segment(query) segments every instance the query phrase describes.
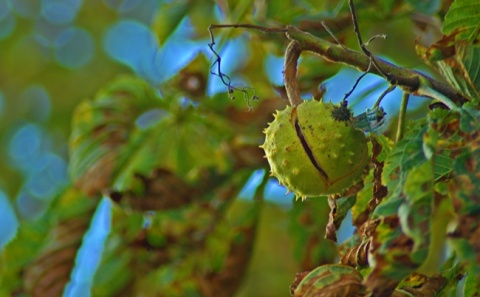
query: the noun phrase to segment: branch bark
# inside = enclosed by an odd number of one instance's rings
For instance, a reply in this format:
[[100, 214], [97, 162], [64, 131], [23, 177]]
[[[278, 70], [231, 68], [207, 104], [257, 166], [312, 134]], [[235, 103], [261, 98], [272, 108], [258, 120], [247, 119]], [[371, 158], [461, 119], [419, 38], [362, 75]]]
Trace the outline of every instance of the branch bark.
[[[408, 93], [420, 96], [429, 97], [440, 101], [452, 109], [453, 109], [469, 100], [459, 92], [448, 85], [419, 72], [409, 69], [400, 67], [379, 58], [375, 58], [379, 66], [395, 80], [398, 86]], [[296, 55], [299, 56], [302, 51], [310, 52], [319, 55], [329, 61], [344, 64], [364, 72], [372, 73], [383, 77], [376, 67], [369, 67], [370, 59], [365, 54], [329, 42], [319, 38], [307, 32], [302, 31], [292, 26], [287, 26], [286, 35], [289, 39], [296, 42]], [[292, 77], [286, 77], [285, 82], [288, 95], [288, 84], [292, 83]], [[289, 60], [285, 62], [295, 63], [296, 70], [296, 61], [293, 61], [294, 56], [292, 55]], [[293, 95], [299, 91], [291, 91]], [[286, 71], [285, 76], [288, 76]]]
[[[384, 77], [386, 73], [390, 81], [394, 81], [396, 86], [402, 88], [404, 92], [419, 96], [428, 97], [439, 101], [451, 109], [457, 109], [458, 106], [470, 100], [457, 90], [446, 84], [414, 70], [400, 67], [379, 58], [375, 57], [375, 61], [376, 67], [369, 67], [372, 60], [369, 56], [362, 52], [352, 50], [340, 45], [334, 44], [297, 28], [293, 26], [287, 26], [283, 28], [269, 28], [248, 24], [224, 24], [218, 25], [212, 24], [209, 28], [211, 39], [210, 48], [217, 57], [216, 64], [221, 60], [213, 48], [215, 44], [212, 30], [220, 28], [243, 28], [256, 30], [267, 34], [276, 33], [285, 33], [287, 37], [291, 41], [285, 53], [284, 76], [285, 85], [290, 102], [292, 106], [296, 106], [302, 102], [296, 79], [298, 58], [303, 51], [311, 52], [320, 56], [329, 61], [344, 64], [357, 69], [362, 72], [371, 73]], [[218, 65], [218, 75], [223, 79], [224, 75], [220, 70], [220, 65]], [[233, 87], [224, 81], [229, 88]]]

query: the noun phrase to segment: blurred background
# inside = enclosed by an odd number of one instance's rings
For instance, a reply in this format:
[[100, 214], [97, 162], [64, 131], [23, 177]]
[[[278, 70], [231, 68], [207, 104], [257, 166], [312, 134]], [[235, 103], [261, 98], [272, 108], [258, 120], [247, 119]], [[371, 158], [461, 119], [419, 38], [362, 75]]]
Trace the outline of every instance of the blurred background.
[[[346, 1], [326, 1], [321, 5], [311, 1], [287, 1], [283, 4], [267, 4], [262, 1], [239, 1], [81, 0], [0, 0], [0, 250], [13, 239], [22, 222], [35, 222], [47, 212], [52, 200], [71, 186], [68, 170], [68, 143], [74, 109], [84, 98], [92, 98], [99, 89], [122, 74], [130, 74], [145, 81], [163, 97], [183, 69], [198, 59], [203, 61], [200, 78], [205, 80], [205, 96], [221, 105], [235, 104], [245, 111], [250, 108], [238, 93], [235, 103], [231, 102], [220, 79], [210, 74], [210, 66], [215, 60], [207, 45], [211, 41], [207, 29], [210, 23], [254, 22], [273, 27], [294, 24], [327, 38], [328, 34], [312, 24], [319, 19], [332, 20], [332, 30], [343, 43], [355, 47]], [[269, 180], [264, 193], [267, 203], [263, 211], [249, 272], [236, 296], [287, 296], [289, 283], [301, 268], [289, 232], [293, 198], [273, 180]], [[281, 97], [283, 54], [287, 41], [282, 35], [271, 36], [239, 30], [216, 31], [217, 52], [222, 56], [222, 71], [230, 76], [233, 83], [254, 88], [260, 99]], [[413, 47], [414, 31], [409, 17], [400, 17], [388, 24], [382, 23], [392, 8], [385, 5], [384, 10], [361, 24], [366, 36], [385, 32], [390, 38], [375, 43], [373, 47], [382, 57], [406, 67], [422, 69]], [[95, 218], [82, 246], [83, 251], [77, 255], [76, 282], [84, 285], [70, 284], [65, 296], [87, 296], [102, 249], [102, 243], [110, 229], [110, 200], [104, 199], [98, 207]], [[357, 71], [324, 62], [316, 57], [302, 57], [300, 75], [305, 78], [304, 94], [307, 99], [325, 88], [325, 100], [340, 101], [359, 75]], [[356, 115], [369, 108], [387, 86], [381, 78], [366, 76], [349, 100]], [[249, 178], [239, 195], [241, 199], [251, 200], [266, 171], [258, 168]], [[384, 100], [390, 126], [394, 128], [401, 92], [396, 90]], [[409, 106], [412, 118], [426, 103], [415, 97]], [[339, 233], [339, 242], [351, 235], [352, 229], [347, 226]], [[78, 260], [92, 252], [98, 253], [91, 262]], [[439, 8], [439, 1], [430, 1], [437, 4], [424, 8], [430, 14]], [[252, 102], [253, 113], [261, 103]], [[327, 208], [324, 201], [314, 207]], [[372, 7], [384, 6], [371, 0]], [[86, 272], [80, 272], [86, 262]], [[309, 207], [308, 200], [302, 207]], [[386, 133], [395, 133], [393, 128]]]

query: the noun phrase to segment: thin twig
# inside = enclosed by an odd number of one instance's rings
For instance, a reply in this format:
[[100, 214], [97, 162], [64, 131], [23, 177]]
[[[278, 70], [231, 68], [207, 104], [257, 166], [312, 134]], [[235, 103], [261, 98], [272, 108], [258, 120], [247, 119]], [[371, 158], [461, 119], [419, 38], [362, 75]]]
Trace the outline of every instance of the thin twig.
[[342, 101], [346, 101], [346, 100], [353, 92], [356, 88], [361, 79], [368, 74], [371, 68], [372, 62], [371, 64], [371, 59], [368, 68], [364, 71], [360, 77], [358, 77], [355, 83], [349, 92], [345, 93], [345, 95]]
[[[370, 70], [372, 65], [376, 62], [374, 56], [367, 50], [366, 49], [366, 45], [378, 38], [382, 38], [385, 39], [386, 35], [385, 34], [381, 35], [375, 35], [370, 38], [365, 44], [362, 43], [362, 39], [359, 31], [358, 30], [358, 26], [356, 16], [355, 14], [352, 14], [352, 19], [353, 17], [355, 31], [357, 34], [357, 38], [363, 50], [369, 52], [365, 54], [369, 57], [370, 61], [368, 67], [364, 72], [356, 81], [354, 85], [349, 92], [346, 93], [344, 98], [343, 99], [344, 102], [353, 92], [356, 88], [358, 84], [363, 78]], [[353, 5], [351, 8], [352, 11], [355, 11]], [[379, 68], [378, 64], [376, 67]], [[345, 48], [343, 45], [341, 47]]]
[[377, 62], [376, 58], [375, 57], [366, 47], [362, 40], [361, 34], [359, 29], [358, 22], [354, 5], [353, 0], [349, 0], [349, 5], [351, 13], [353, 23], [354, 27], [354, 31], [356, 35], [359, 45], [365, 55], [370, 58], [371, 61], [374, 66], [382, 76], [386, 79], [387, 79], [390, 84], [396, 84], [394, 77], [390, 74], [384, 71]]
[[410, 95], [409, 93], [405, 92], [403, 94], [399, 112], [397, 129], [396, 138], [396, 142], [400, 141], [403, 137], [405, 129], [406, 119], [406, 115], [407, 107]]
[[396, 88], [396, 85], [390, 85], [379, 97], [375, 103], [373, 107], [374, 108], [375, 108], [379, 107], [381, 102], [386, 95], [391, 92]]
[[335, 41], [335, 42], [343, 48], [346, 49], [346, 48], [336, 37], [327, 25], [326, 25], [325, 21], [322, 21], [321, 24], [324, 28]]
[[386, 39], [387, 37], [387, 35], [385, 34], [378, 34], [380, 35], [375, 35], [370, 38], [365, 44], [365, 46], [366, 46], [375, 40], [379, 38]]
[[[230, 77], [221, 71], [221, 58], [219, 54], [214, 50], [215, 41], [214, 37], [213, 30], [219, 28], [242, 28], [251, 29], [259, 31], [266, 33], [282, 33], [286, 32], [286, 28], [269, 28], [248, 24], [213, 24], [208, 27], [211, 41], [208, 45], [212, 53], [215, 55], [216, 59], [210, 68], [210, 72], [211, 74], [219, 77], [224, 85], [228, 87], [228, 93], [231, 99], [235, 99], [235, 96], [233, 94], [234, 90], [242, 92], [250, 110], [251, 109], [250, 100], [257, 100], [258, 98], [254, 89], [249, 87], [236, 88], [232, 85]], [[249, 91], [252, 91], [253, 93], [251, 97]], [[212, 70], [216, 65], [216, 71]]]
[[214, 29], [223, 28], [239, 28], [250, 29], [258, 31], [269, 34], [274, 33], [284, 33], [288, 30], [287, 29], [286, 27], [278, 28], [270, 28], [256, 25], [248, 24], [211, 24], [209, 27], [210, 36], [213, 36], [212, 32]]

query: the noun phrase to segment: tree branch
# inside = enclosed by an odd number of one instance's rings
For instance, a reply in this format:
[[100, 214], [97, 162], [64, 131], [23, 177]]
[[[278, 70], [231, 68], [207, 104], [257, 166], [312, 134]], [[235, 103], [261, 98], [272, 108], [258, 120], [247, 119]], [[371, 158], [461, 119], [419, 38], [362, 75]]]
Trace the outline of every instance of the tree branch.
[[[404, 92], [415, 95], [432, 98], [441, 102], [449, 108], [454, 109], [470, 100], [447, 84], [438, 81], [422, 73], [409, 69], [400, 67], [379, 58], [375, 57], [374, 60], [363, 52], [356, 51], [349, 49], [342, 45], [334, 44], [292, 26], [288, 26], [284, 28], [269, 28], [247, 24], [228, 24], [218, 25], [212, 24], [209, 28], [211, 39], [210, 48], [217, 58], [216, 62], [212, 67], [218, 63], [217, 75], [222, 79], [223, 83], [229, 87], [229, 91], [236, 88], [231, 86], [229, 78], [221, 72], [220, 65], [220, 58], [213, 48], [215, 43], [212, 31], [219, 28], [242, 28], [251, 29], [269, 34], [274, 33], [285, 33], [288, 39], [292, 40], [287, 49], [285, 55], [285, 60], [284, 79], [288, 97], [292, 106], [298, 105], [302, 102], [296, 79], [298, 58], [300, 57], [301, 52], [306, 51], [319, 55], [329, 61], [344, 64], [357, 69], [365, 73], [372, 73], [387, 78], [390, 82], [394, 81], [396, 86], [402, 88]], [[370, 67], [373, 62], [375, 67]]]
[[288, 26], [286, 34], [289, 39], [295, 41], [298, 45], [300, 51], [307, 51], [321, 56], [326, 60], [347, 65], [355, 68], [363, 72], [372, 73], [383, 77], [383, 74], [379, 72], [378, 68], [389, 74], [390, 77], [395, 80], [396, 84], [406, 92], [415, 95], [429, 97], [438, 100], [446, 105], [450, 108], [456, 104], [462, 104], [468, 100], [458, 91], [447, 85], [419, 72], [410, 69], [402, 68], [376, 57], [375, 60], [379, 67], [369, 67], [370, 63], [370, 58], [361, 52], [351, 50], [316, 37], [309, 33], [300, 30], [292, 26]]

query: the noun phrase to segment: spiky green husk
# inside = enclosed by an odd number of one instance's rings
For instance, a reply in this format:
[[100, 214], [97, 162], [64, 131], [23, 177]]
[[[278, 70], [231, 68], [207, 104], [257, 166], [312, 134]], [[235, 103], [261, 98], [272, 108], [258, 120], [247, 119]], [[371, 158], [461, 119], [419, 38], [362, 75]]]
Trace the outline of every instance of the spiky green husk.
[[[306, 101], [294, 108], [289, 106], [285, 110], [276, 112], [274, 120], [265, 131], [266, 136], [265, 143], [261, 146], [265, 151], [271, 170], [271, 174], [277, 178], [280, 183], [284, 185], [298, 197], [316, 196], [339, 193], [343, 190], [351, 186], [360, 179], [369, 161], [367, 142], [363, 132], [350, 126], [349, 122], [335, 120], [332, 116], [332, 112], [335, 108], [334, 104], [314, 101]], [[303, 145], [295, 127], [295, 121], [298, 121], [298, 126], [305, 141]], [[311, 153], [310, 158], [305, 148], [306, 143]]]

